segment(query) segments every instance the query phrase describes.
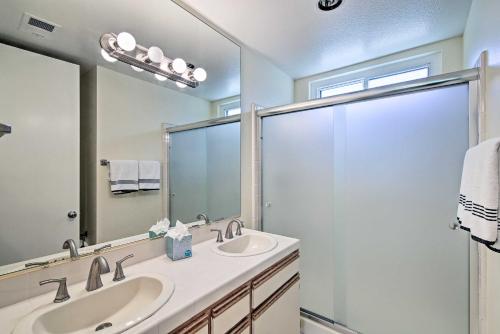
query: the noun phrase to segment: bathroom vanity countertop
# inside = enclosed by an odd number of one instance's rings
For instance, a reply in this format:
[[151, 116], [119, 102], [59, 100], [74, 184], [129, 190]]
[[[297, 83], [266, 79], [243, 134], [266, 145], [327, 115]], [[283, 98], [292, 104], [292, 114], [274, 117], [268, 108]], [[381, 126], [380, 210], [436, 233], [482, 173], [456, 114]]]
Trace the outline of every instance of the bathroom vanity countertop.
[[[272, 235], [278, 242], [277, 247], [270, 251], [259, 255], [244, 257], [233, 257], [218, 255], [212, 249], [216, 243], [214, 238], [193, 246], [193, 257], [177, 261], [173, 261], [164, 255], [123, 268], [126, 275], [138, 275], [152, 273], [163, 275], [175, 283], [175, 290], [170, 300], [148, 319], [129, 329], [126, 333], [166, 333], [208, 307], [213, 303], [234, 289], [240, 286], [281, 258], [291, 253], [299, 248], [299, 240], [277, 235]], [[35, 309], [51, 303], [55, 295], [55, 291], [17, 303], [0, 309], [0, 333], [11, 333], [19, 320]], [[77, 290], [83, 290], [85, 281], [68, 287], [70, 294], [77, 297], [82, 292]], [[110, 263], [112, 272], [101, 276], [104, 285], [113, 284], [112, 280], [114, 265]], [[243, 234], [265, 233], [252, 230], [243, 229]]]

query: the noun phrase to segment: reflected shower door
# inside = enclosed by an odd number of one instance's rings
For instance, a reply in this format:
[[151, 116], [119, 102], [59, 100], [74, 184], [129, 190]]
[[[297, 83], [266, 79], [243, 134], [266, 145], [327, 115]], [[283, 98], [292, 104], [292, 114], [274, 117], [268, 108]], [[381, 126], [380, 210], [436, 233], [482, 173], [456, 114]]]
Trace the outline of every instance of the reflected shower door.
[[[303, 308], [365, 334], [465, 334], [469, 332], [469, 255], [467, 234], [449, 231], [448, 224], [455, 219], [463, 156], [468, 147], [468, 85], [448, 87], [336, 106], [329, 108], [263, 118], [263, 201], [272, 203], [263, 207], [263, 230], [301, 238], [302, 266], [301, 302]], [[323, 121], [311, 122], [319, 115], [323, 115]]]

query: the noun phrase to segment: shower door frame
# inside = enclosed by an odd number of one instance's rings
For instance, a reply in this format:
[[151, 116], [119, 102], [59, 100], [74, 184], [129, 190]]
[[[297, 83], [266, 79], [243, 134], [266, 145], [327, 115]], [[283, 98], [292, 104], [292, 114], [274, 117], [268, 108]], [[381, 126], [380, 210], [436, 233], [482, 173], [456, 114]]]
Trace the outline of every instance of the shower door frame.
[[[263, 215], [262, 154], [262, 122], [265, 117], [333, 106], [420, 91], [462, 84], [469, 84], [469, 147], [475, 146], [485, 138], [484, 132], [485, 108], [485, 69], [487, 56], [484, 51], [475, 68], [430, 77], [361, 91], [298, 103], [258, 110], [256, 104], [252, 105], [251, 112], [252, 156], [252, 178], [253, 182], [252, 195], [253, 200], [251, 209], [252, 221], [256, 229], [263, 231]], [[486, 266], [485, 251], [474, 242], [469, 241], [469, 334], [481, 334], [486, 333], [484, 328], [485, 310], [485, 270]], [[301, 315], [326, 326], [347, 334], [356, 332], [335, 323], [330, 322], [330, 320], [301, 309]]]

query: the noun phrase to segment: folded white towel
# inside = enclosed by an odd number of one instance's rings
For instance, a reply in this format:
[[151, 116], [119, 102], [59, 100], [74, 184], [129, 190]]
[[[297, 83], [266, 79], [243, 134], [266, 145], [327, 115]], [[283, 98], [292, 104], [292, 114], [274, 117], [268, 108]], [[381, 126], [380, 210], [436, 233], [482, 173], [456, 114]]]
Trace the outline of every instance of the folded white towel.
[[139, 161], [139, 190], [160, 190], [160, 179], [161, 167], [159, 161]]
[[498, 235], [499, 186], [499, 158], [500, 138], [495, 138], [486, 141], [468, 150], [465, 156], [463, 169], [457, 218], [461, 228], [471, 232], [471, 237], [475, 240], [490, 246], [496, 242]]
[[109, 171], [111, 191], [116, 194], [120, 194], [138, 191], [138, 162], [135, 160], [110, 160], [109, 163]]

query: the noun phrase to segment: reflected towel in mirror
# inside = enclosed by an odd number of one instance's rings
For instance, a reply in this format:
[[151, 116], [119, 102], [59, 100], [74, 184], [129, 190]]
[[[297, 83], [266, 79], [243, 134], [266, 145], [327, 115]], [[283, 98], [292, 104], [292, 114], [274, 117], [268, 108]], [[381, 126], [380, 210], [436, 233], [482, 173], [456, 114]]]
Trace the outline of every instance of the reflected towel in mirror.
[[139, 190], [160, 190], [160, 177], [161, 169], [159, 161], [155, 161], [141, 160], [139, 163]]
[[126, 193], [135, 192], [139, 190], [138, 183], [138, 179], [139, 175], [138, 170], [138, 162], [135, 160], [109, 160], [109, 171], [110, 183], [111, 191], [115, 194], [122, 194]]

